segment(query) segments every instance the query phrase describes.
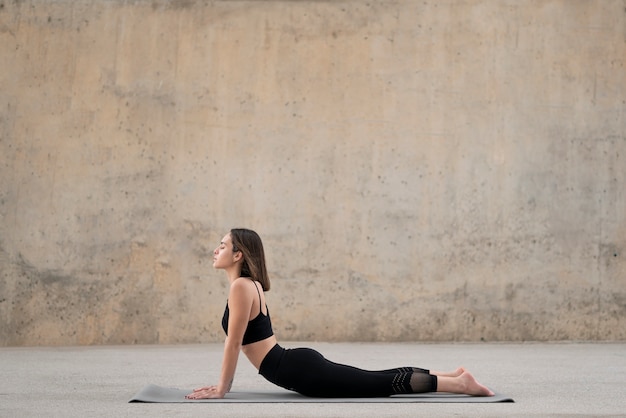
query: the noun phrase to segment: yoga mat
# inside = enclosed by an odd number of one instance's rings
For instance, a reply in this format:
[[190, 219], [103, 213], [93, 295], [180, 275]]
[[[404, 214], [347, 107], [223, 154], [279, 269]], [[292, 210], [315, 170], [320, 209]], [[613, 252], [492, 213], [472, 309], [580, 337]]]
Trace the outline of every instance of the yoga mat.
[[192, 390], [162, 387], [149, 383], [128, 401], [131, 402], [160, 403], [255, 403], [413, 403], [478, 403], [515, 402], [512, 398], [497, 393], [491, 397], [476, 397], [464, 395], [445, 393], [430, 393], [403, 395], [395, 395], [390, 397], [376, 398], [316, 398], [306, 397], [297, 393], [278, 388], [270, 391], [238, 392], [229, 392], [224, 399], [209, 399], [195, 400], [185, 399], [185, 395], [189, 394]]

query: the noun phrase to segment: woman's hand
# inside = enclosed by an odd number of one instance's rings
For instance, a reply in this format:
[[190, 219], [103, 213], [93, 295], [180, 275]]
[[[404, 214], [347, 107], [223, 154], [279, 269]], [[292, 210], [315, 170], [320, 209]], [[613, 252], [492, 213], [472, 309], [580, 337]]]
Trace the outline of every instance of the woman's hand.
[[191, 394], [186, 395], [185, 399], [219, 399], [224, 398], [226, 391], [221, 390], [216, 386], [205, 386], [207, 387], [196, 388]]

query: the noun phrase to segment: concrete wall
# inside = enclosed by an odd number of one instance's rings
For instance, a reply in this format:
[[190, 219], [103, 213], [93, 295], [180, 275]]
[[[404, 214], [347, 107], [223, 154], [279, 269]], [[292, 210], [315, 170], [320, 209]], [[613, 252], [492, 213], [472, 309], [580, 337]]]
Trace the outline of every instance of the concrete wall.
[[219, 323], [228, 291], [224, 273], [212, 269], [211, 251], [230, 227], [245, 226], [258, 230], [265, 242], [273, 287], [268, 297], [277, 335], [283, 340], [496, 340], [622, 340], [626, 338], [626, 6], [625, 0], [460, 1], [73, 1], [0, 0], [0, 345], [156, 343], [206, 342], [223, 339]]

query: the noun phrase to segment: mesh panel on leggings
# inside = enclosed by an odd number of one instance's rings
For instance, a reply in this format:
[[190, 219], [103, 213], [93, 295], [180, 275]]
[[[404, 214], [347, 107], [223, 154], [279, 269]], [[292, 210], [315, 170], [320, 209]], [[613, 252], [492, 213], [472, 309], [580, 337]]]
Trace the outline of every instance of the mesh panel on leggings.
[[437, 385], [437, 377], [429, 374], [429, 370], [410, 367], [403, 367], [393, 370], [396, 372], [392, 381], [392, 390], [394, 394], [404, 394], [417, 393], [432, 392], [436, 391]]
[[436, 392], [437, 388], [437, 377], [433, 375], [426, 373], [412, 373], [410, 380], [410, 386], [413, 393]]

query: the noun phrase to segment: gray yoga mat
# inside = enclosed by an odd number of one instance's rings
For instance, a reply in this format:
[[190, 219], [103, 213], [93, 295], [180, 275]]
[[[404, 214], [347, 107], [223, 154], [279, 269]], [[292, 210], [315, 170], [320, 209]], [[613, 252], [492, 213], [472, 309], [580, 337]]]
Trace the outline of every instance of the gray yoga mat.
[[192, 390], [162, 387], [149, 383], [128, 401], [131, 402], [160, 403], [198, 403], [202, 402], [225, 403], [413, 403], [479, 403], [514, 402], [512, 398], [497, 393], [491, 397], [476, 397], [464, 395], [445, 393], [429, 393], [405, 395], [397, 395], [381, 398], [316, 398], [306, 397], [297, 393], [278, 388], [270, 391], [238, 392], [229, 392], [224, 399], [211, 399], [193, 400], [185, 399], [185, 395], [189, 394]]

